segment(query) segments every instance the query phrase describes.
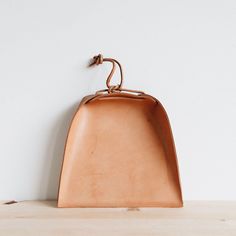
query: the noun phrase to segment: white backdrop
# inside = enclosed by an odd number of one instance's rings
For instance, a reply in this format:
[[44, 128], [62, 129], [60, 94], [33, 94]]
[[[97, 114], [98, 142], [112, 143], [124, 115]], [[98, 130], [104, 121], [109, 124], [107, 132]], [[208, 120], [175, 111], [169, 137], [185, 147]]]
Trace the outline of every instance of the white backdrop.
[[140, 89], [157, 97], [165, 106], [170, 118], [175, 139], [179, 162], [184, 199], [227, 200], [236, 200], [235, 182], [236, 178], [236, 18], [236, 1], [232, 0], [179, 0], [175, 1], [139, 0], [126, 1], [96, 0], [39, 0], [0, 0], [0, 152], [0, 199], [13, 199], [18, 200], [56, 198], [59, 175], [65, 140], [69, 123], [77, 105], [83, 96], [105, 87], [105, 78], [111, 67], [107, 64], [91, 69], [87, 67], [88, 60], [95, 54], [102, 53], [106, 56], [118, 59], [123, 64], [125, 75], [125, 88]]

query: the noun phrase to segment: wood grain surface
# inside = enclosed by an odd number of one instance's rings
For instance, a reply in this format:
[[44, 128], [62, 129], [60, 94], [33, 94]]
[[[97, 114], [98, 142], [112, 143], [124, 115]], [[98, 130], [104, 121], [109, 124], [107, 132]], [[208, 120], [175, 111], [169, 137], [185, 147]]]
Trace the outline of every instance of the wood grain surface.
[[60, 236], [69, 235], [67, 236], [82, 235], [90, 236], [97, 235], [101, 236], [112, 235], [133, 235], [137, 236], [141, 235], [182, 236], [186, 235], [191, 236], [203, 235], [208, 236], [214, 235], [215, 236], [236, 236], [236, 202], [226, 202], [214, 201], [210, 202], [200, 201], [185, 202], [184, 208], [175, 209], [153, 208], [128, 209], [124, 208], [78, 208], [62, 209], [56, 208], [56, 201], [24, 201], [7, 205], [2, 202], [0, 204], [0, 236], [6, 236], [10, 235], [12, 236], [19, 235], [26, 236], [30, 235], [39, 236], [55, 235]]

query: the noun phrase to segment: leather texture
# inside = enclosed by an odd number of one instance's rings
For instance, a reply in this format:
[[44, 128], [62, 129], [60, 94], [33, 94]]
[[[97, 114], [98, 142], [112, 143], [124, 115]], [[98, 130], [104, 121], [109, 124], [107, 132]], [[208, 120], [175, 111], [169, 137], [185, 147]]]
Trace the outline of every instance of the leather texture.
[[99, 93], [85, 97], [82, 101], [72, 121], [69, 131], [66, 143], [58, 197], [58, 207], [182, 207], [183, 205], [175, 147], [170, 125], [166, 112], [161, 103], [155, 98], [149, 95], [143, 93], [137, 94], [133, 94], [126, 92], [113, 92], [111, 93]]

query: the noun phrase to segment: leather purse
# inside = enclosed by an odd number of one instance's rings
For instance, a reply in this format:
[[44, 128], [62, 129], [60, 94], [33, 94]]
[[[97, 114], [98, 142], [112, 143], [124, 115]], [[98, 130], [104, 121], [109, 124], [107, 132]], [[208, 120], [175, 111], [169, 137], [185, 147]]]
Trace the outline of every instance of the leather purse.
[[[122, 87], [123, 81], [123, 74], [121, 65], [117, 60], [110, 58], [103, 58], [100, 54], [93, 58], [91, 65], [98, 65], [104, 62], [108, 62], [112, 63], [112, 69], [106, 81], [107, 89], [95, 92], [95, 94], [84, 97], [80, 104], [71, 124], [66, 142], [59, 189], [58, 200], [58, 207], [179, 207], [183, 205], [176, 153], [171, 129], [167, 114], [161, 103], [154, 97], [140, 91], [125, 89]], [[119, 85], [112, 85], [111, 80], [116, 68], [118, 64], [121, 77]]]

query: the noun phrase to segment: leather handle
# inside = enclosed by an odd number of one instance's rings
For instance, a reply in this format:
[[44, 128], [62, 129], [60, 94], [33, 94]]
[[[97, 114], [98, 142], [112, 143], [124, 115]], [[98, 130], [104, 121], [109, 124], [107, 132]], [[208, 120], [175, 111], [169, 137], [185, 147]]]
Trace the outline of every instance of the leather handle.
[[[92, 61], [90, 65], [88, 66], [98, 65], [102, 64], [104, 61], [113, 63], [112, 64], [112, 69], [110, 73], [107, 78], [106, 83], [108, 90], [109, 93], [111, 93], [115, 91], [116, 90], [121, 90], [123, 82], [123, 73], [121, 64], [116, 60], [112, 58], [102, 58], [104, 57], [100, 54], [96, 55], [98, 56], [94, 56]], [[116, 85], [111, 85], [111, 80], [114, 74], [116, 67], [116, 63], [119, 67], [120, 73], [120, 83]]]

